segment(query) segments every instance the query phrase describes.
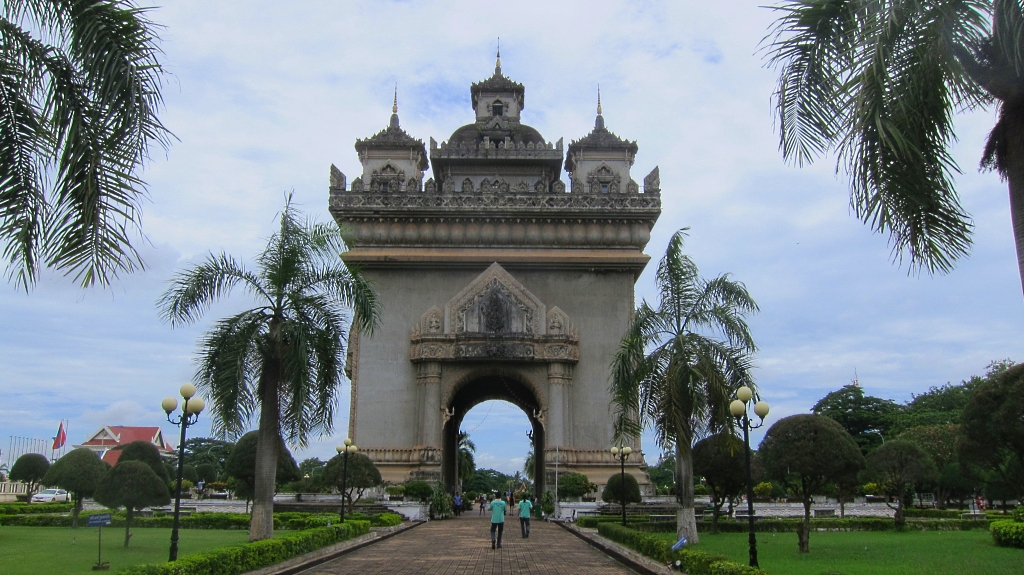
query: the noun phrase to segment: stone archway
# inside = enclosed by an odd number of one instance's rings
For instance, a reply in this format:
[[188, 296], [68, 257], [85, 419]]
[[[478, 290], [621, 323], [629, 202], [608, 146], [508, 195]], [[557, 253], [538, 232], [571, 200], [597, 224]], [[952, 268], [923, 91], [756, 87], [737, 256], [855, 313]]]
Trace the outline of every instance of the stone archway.
[[446, 487], [453, 492], [459, 489], [457, 477], [457, 444], [459, 431], [465, 415], [474, 407], [485, 401], [492, 400], [503, 400], [513, 404], [522, 410], [530, 422], [532, 430], [534, 446], [534, 493], [543, 493], [545, 469], [544, 450], [545, 445], [544, 410], [542, 401], [531, 387], [522, 380], [514, 375], [491, 372], [472, 376], [453, 393], [450, 399], [444, 406], [447, 417], [444, 423], [442, 451], [442, 476]]

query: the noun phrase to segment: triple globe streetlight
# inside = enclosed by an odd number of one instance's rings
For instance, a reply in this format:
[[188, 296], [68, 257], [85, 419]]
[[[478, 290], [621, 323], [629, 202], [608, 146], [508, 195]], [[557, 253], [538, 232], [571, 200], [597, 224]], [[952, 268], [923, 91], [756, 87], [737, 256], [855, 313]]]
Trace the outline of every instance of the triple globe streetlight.
[[175, 501], [169, 561], [176, 561], [178, 551], [180, 506], [187, 427], [196, 423], [205, 406], [204, 399], [195, 396], [196, 390], [195, 386], [190, 383], [186, 383], [178, 390], [184, 400], [181, 407], [181, 414], [173, 419], [171, 414], [178, 408], [178, 400], [173, 397], [167, 397], [161, 402], [161, 406], [167, 415], [167, 420], [172, 424], [181, 427], [180, 441], [178, 448], [178, 459], [177, 480], [175, 494]]
[[353, 454], [358, 451], [358, 447], [353, 442], [350, 438], [345, 438], [342, 445], [337, 445], [336, 450], [339, 455], [344, 455], [344, 459], [341, 492], [342, 497], [340, 519], [344, 524], [345, 516], [345, 504], [346, 490], [347, 470], [349, 455], [351, 453]]
[[620, 463], [620, 489], [622, 509], [622, 526], [626, 526], [626, 503], [627, 492], [625, 484], [625, 478], [624, 465], [632, 451], [631, 447], [627, 446], [618, 447], [614, 446], [609, 449], [614, 459], [618, 459]]
[[757, 557], [756, 540], [754, 529], [753, 490], [749, 431], [761, 427], [764, 423], [764, 418], [769, 414], [769, 404], [764, 401], [758, 401], [754, 406], [754, 413], [759, 417], [760, 423], [752, 424], [748, 416], [748, 403], [753, 397], [753, 392], [748, 386], [741, 386], [736, 393], [736, 399], [731, 402], [729, 408], [731, 413], [743, 430], [745, 449], [747, 496], [748, 526], [749, 558], [749, 565], [756, 568], [759, 566]]

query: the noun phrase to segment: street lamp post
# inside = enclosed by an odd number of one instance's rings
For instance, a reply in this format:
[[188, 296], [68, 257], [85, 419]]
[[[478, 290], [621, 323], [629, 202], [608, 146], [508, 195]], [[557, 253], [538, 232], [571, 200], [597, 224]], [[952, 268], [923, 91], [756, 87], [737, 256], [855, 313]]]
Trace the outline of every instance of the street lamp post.
[[345, 517], [345, 505], [347, 473], [347, 468], [349, 456], [350, 453], [355, 453], [358, 449], [357, 447], [350, 438], [345, 438], [343, 444], [336, 447], [337, 454], [343, 454], [344, 458], [343, 469], [341, 494], [342, 496], [342, 501], [340, 517], [342, 523], [344, 523]]
[[181, 413], [177, 418], [172, 418], [172, 413], [177, 409], [178, 403], [177, 399], [173, 397], [167, 397], [161, 402], [161, 406], [167, 415], [167, 420], [172, 424], [181, 427], [180, 439], [178, 450], [178, 462], [174, 512], [170, 548], [169, 561], [174, 562], [177, 558], [179, 534], [180, 502], [183, 477], [184, 454], [187, 428], [198, 421], [199, 415], [205, 406], [203, 399], [195, 396], [196, 390], [194, 385], [187, 383], [182, 385], [179, 391], [184, 401], [181, 409]]
[[730, 403], [730, 412], [737, 419], [737, 423], [743, 427], [745, 448], [748, 518], [749, 566], [759, 568], [757, 556], [756, 539], [754, 529], [753, 490], [749, 431], [761, 427], [769, 411], [769, 405], [763, 401], [758, 401], [754, 407], [754, 411], [761, 421], [755, 425], [750, 422], [747, 413], [748, 402], [753, 398], [753, 392], [748, 386], [741, 386], [736, 393], [736, 399]]
[[628, 446], [620, 447], [613, 446], [610, 450], [612, 456], [620, 461], [620, 485], [621, 493], [622, 515], [622, 526], [627, 526], [626, 517], [626, 490], [624, 478], [625, 474], [624, 469], [625, 460], [629, 457], [632, 449]]

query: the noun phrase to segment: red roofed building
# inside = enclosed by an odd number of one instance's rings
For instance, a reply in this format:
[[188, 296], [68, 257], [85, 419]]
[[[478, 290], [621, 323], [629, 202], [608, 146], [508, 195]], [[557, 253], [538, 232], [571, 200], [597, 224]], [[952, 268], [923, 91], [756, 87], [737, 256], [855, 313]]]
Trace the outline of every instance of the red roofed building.
[[116, 464], [122, 451], [114, 448], [126, 445], [134, 441], [146, 441], [152, 443], [163, 454], [174, 454], [173, 446], [165, 442], [160, 427], [104, 426], [90, 437], [87, 441], [73, 447], [78, 448], [83, 447], [95, 451], [101, 459], [112, 466]]

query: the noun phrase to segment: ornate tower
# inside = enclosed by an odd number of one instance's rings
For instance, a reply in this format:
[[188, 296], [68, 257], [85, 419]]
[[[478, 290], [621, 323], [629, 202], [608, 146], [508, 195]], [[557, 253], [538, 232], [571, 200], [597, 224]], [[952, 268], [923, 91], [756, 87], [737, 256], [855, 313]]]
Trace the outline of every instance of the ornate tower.
[[[551, 479], [557, 450], [560, 470], [581, 472], [600, 485], [619, 468], [608, 451], [614, 433], [609, 393], [609, 366], [634, 307], [633, 284], [650, 259], [643, 251], [662, 206], [656, 167], [642, 189], [629, 177], [638, 146], [607, 131], [600, 109], [594, 131], [570, 145], [565, 163], [572, 185], [568, 191], [560, 176], [563, 159], [562, 141], [547, 143], [538, 131], [522, 122], [526, 88], [502, 75], [499, 57], [494, 74], [469, 89], [476, 121], [458, 129], [441, 145], [430, 138], [431, 179], [419, 184], [427, 166], [423, 144], [400, 129], [396, 112], [388, 129], [356, 144], [364, 174], [346, 190], [344, 175], [332, 166], [329, 210], [350, 239], [345, 261], [359, 266], [377, 289], [384, 310], [380, 326], [372, 335], [354, 333], [348, 350], [352, 395], [349, 433], [377, 464], [386, 480], [398, 482], [411, 478], [442, 479], [457, 489], [456, 441], [462, 419], [471, 407], [490, 399], [504, 399], [523, 409], [533, 428], [538, 488]], [[629, 469], [646, 485], [639, 444]]]

